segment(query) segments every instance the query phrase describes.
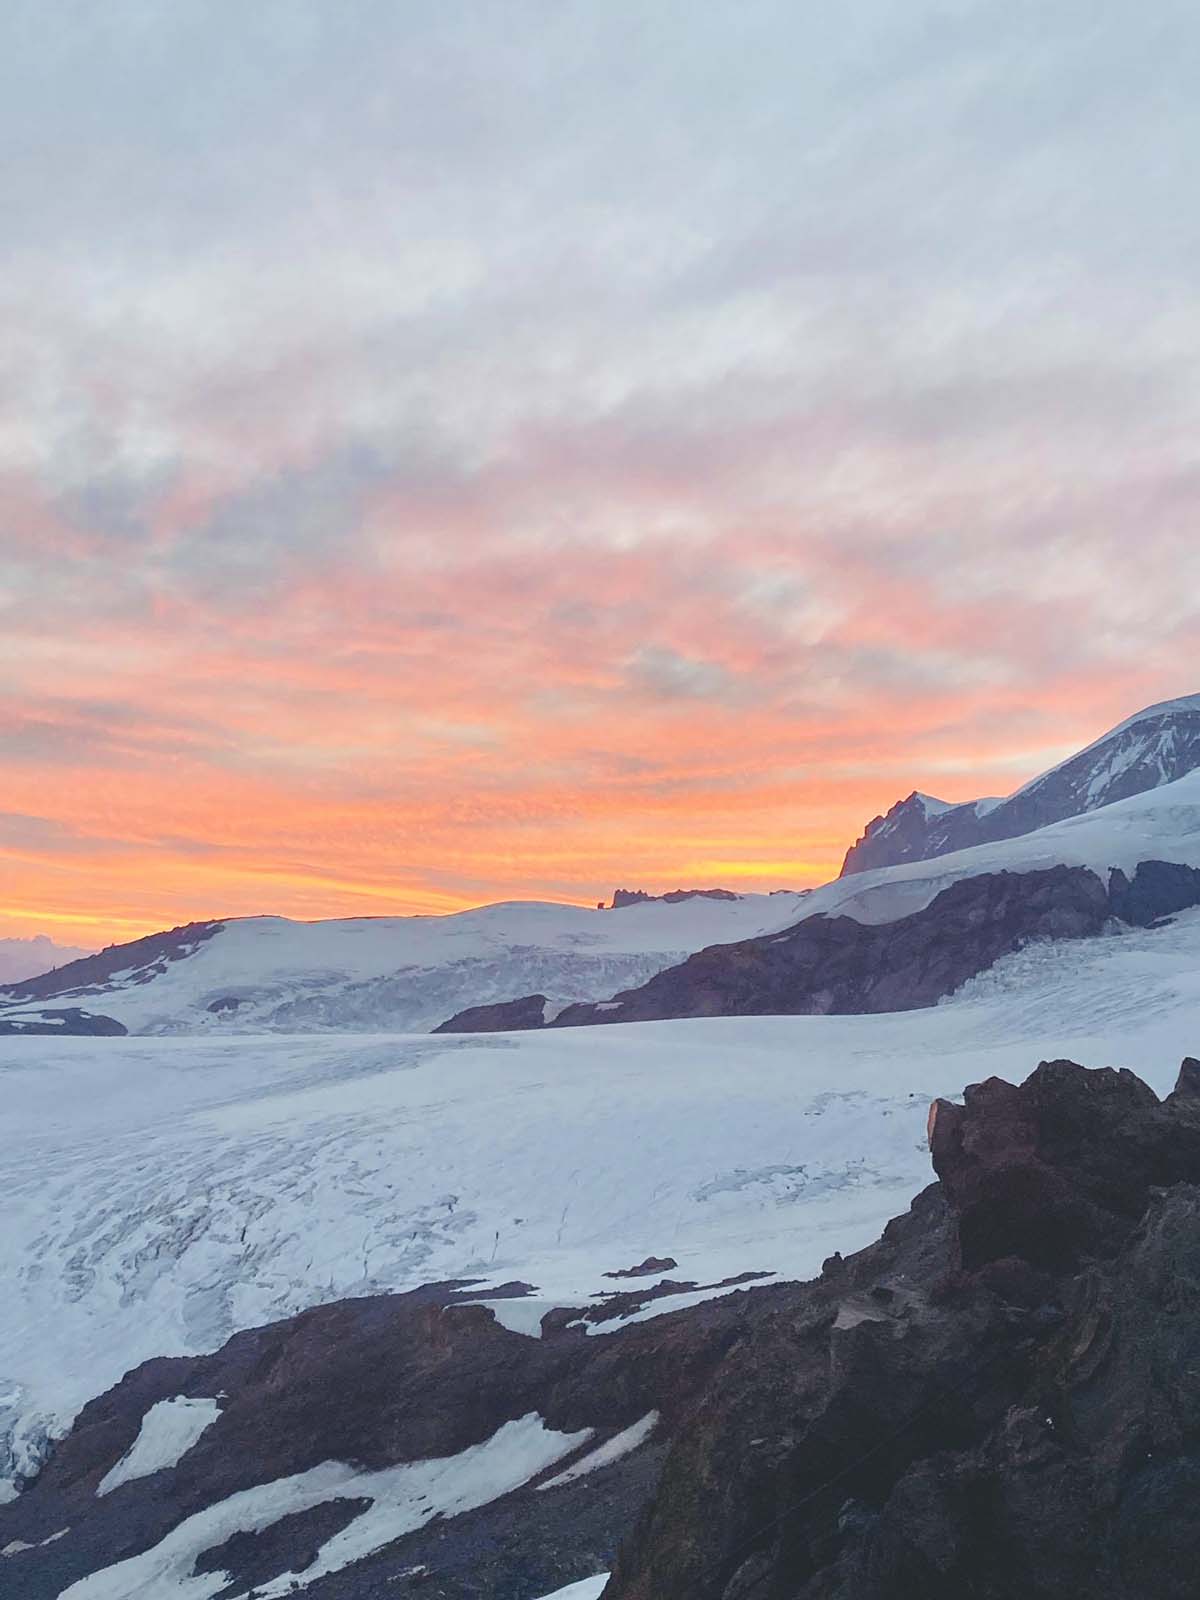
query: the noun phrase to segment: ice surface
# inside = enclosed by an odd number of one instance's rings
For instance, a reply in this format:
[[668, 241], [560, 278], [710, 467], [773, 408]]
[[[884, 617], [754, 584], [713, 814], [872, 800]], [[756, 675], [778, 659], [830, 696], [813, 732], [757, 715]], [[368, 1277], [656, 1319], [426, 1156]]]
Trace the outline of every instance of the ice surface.
[[145, 1413], [138, 1436], [130, 1449], [104, 1477], [97, 1488], [97, 1495], [105, 1495], [125, 1483], [175, 1465], [221, 1413], [219, 1402], [213, 1398], [189, 1398], [179, 1396], [157, 1402]]
[[288, 1572], [253, 1589], [256, 1600], [278, 1600], [369, 1555], [439, 1516], [455, 1516], [509, 1493], [587, 1441], [590, 1430], [568, 1435], [549, 1430], [535, 1412], [503, 1425], [490, 1439], [457, 1455], [366, 1472], [332, 1460], [299, 1474], [243, 1490], [189, 1517], [150, 1550], [85, 1577], [65, 1589], [59, 1600], [207, 1600], [229, 1587], [228, 1575], [220, 1571], [194, 1575], [195, 1558], [240, 1532], [259, 1531], [284, 1518], [333, 1500], [370, 1499], [372, 1505], [322, 1545], [315, 1559], [300, 1572]]
[[[928, 1101], [992, 1074], [1021, 1079], [1044, 1057], [1128, 1065], [1165, 1093], [1184, 1055], [1200, 1053], [1200, 910], [1157, 930], [1025, 949], [934, 1010], [868, 1017], [723, 1018], [496, 1036], [1, 1039], [0, 1276], [7, 1297], [0, 1325], [0, 1481], [33, 1471], [50, 1435], [65, 1430], [82, 1404], [147, 1357], [213, 1350], [234, 1332], [333, 1298], [478, 1277], [477, 1297], [515, 1278], [536, 1286], [536, 1302], [491, 1302], [530, 1333], [551, 1305], [580, 1306], [615, 1289], [603, 1274], [650, 1255], [675, 1257], [671, 1277], [706, 1284], [749, 1270], [810, 1277], [832, 1251], [860, 1248], [931, 1179], [924, 1134]], [[654, 1300], [639, 1316], [670, 1314], [687, 1298]]]

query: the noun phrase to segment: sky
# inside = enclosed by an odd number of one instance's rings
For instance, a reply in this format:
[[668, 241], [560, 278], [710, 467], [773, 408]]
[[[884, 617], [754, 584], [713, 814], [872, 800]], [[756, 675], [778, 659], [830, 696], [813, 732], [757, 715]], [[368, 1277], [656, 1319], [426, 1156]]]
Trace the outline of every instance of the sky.
[[1199, 13], [1191, 0], [852, 1], [674, 0], [241, 0], [6, 0], [0, 26], [0, 934], [95, 946], [194, 918], [272, 912], [302, 917], [444, 911], [499, 898], [596, 901], [616, 887], [796, 887], [830, 878], [867, 820], [915, 787], [951, 800], [1007, 791], [1147, 702], [1195, 691], [1200, 591]]

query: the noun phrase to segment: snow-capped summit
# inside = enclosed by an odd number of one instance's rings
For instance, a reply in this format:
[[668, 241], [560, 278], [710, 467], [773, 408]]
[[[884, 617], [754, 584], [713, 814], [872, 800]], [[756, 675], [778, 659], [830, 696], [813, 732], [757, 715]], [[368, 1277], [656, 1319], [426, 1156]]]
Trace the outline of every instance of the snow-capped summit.
[[983, 843], [1022, 836], [1044, 826], [1100, 808], [1176, 781], [1200, 766], [1200, 695], [1190, 695], [1155, 704], [1136, 713], [1071, 757], [1027, 783], [1009, 797], [952, 804], [915, 792], [869, 823], [863, 835], [847, 853], [842, 876], [910, 861], [925, 860]]

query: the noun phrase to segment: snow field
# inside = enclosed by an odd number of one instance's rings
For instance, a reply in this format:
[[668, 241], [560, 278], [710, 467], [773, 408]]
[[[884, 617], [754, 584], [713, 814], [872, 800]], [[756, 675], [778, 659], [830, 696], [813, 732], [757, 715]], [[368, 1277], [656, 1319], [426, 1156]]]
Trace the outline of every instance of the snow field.
[[[992, 1074], [1021, 1079], [1045, 1056], [1134, 1067], [1161, 1093], [1170, 1088], [1183, 1054], [1200, 1054], [1200, 912], [1188, 912], [1168, 928], [1022, 951], [934, 1010], [877, 1017], [729, 1018], [475, 1038], [2, 1039], [0, 1082], [6, 1136], [0, 1155], [0, 1274], [9, 1296], [0, 1326], [0, 1478], [27, 1474], [83, 1403], [146, 1357], [213, 1350], [234, 1332], [331, 1299], [454, 1278], [479, 1278], [478, 1298], [508, 1279], [534, 1284], [537, 1303], [493, 1302], [494, 1315], [532, 1335], [546, 1310], [632, 1287], [603, 1277], [653, 1254], [678, 1260], [668, 1276], [705, 1285], [747, 1270], [810, 1277], [828, 1254], [864, 1246], [932, 1178], [924, 1138], [928, 1101]], [[654, 1301], [640, 1316], [665, 1314], [699, 1296]]]

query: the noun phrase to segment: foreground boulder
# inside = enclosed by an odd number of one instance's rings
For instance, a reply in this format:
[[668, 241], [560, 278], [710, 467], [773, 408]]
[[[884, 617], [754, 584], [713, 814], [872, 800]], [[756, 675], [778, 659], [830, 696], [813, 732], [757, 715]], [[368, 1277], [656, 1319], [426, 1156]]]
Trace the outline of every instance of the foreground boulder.
[[[236, 1336], [213, 1355], [151, 1360], [85, 1407], [36, 1480], [11, 1506], [0, 1505], [0, 1595], [28, 1600], [164, 1600], [184, 1586], [192, 1600], [292, 1593], [293, 1583], [318, 1600], [358, 1600], [402, 1594], [421, 1577], [437, 1577], [426, 1593], [444, 1600], [530, 1600], [611, 1566], [620, 1539], [653, 1489], [668, 1441], [739, 1335], [748, 1296], [737, 1295], [595, 1338], [569, 1307], [548, 1313], [541, 1338], [511, 1331], [496, 1320], [495, 1305], [524, 1296], [525, 1284], [489, 1291], [490, 1306], [473, 1304], [470, 1284], [444, 1283], [406, 1294], [345, 1299]], [[633, 1310], [662, 1294], [662, 1286], [619, 1292], [587, 1312], [596, 1319]], [[337, 1540], [357, 1541], [347, 1561], [339, 1557]]]
[[1200, 1568], [1200, 1454], [1200, 1106], [1193, 1063], [1164, 1105], [1132, 1073], [1043, 1064], [1020, 1089], [994, 1080], [968, 1091], [963, 1108], [939, 1102], [932, 1120], [932, 1154], [940, 1179], [860, 1257], [827, 1262], [825, 1279], [761, 1322], [730, 1356], [668, 1459], [659, 1491], [624, 1550], [606, 1595], [612, 1600], [962, 1600], [1092, 1600], [1185, 1600]]
[[85, 1408], [29, 1489], [0, 1513], [0, 1592], [32, 1600], [157, 1600], [176, 1591], [209, 1600], [304, 1593], [316, 1600], [366, 1600], [411, 1592], [449, 1600], [527, 1600], [611, 1568], [608, 1600], [1180, 1600], [1194, 1595], [1200, 1540], [1200, 1062], [1189, 1060], [1163, 1103], [1130, 1072], [1044, 1062], [1021, 1087], [992, 1079], [932, 1108], [929, 1141], [937, 1178], [870, 1248], [845, 1259], [834, 1252], [816, 1282], [758, 1288], [596, 1334], [682, 1285], [649, 1283], [668, 1257], [612, 1274], [645, 1280], [598, 1307], [549, 1311], [535, 1339], [496, 1320], [504, 1293], [520, 1301], [528, 1285], [488, 1291], [492, 1306], [473, 1305], [466, 1284], [336, 1303], [236, 1337], [214, 1355], [148, 1362]]

